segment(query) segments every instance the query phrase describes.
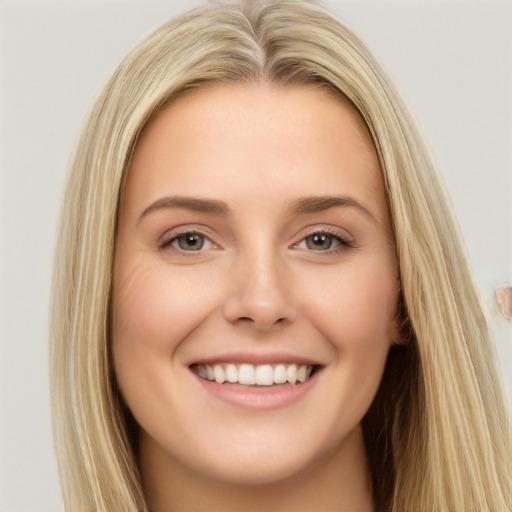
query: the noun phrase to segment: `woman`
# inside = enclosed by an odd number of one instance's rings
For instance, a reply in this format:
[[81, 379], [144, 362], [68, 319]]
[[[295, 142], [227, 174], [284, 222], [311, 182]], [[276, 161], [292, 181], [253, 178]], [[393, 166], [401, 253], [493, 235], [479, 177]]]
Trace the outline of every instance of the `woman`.
[[52, 368], [55, 429], [66, 507], [72, 510], [298, 510], [506, 510], [512, 508], [509, 421], [494, 368], [493, 351], [464, 257], [428, 152], [389, 80], [357, 37], [310, 2], [258, 2], [216, 4], [190, 12], [166, 24], [126, 58], [95, 105], [78, 146], [66, 190], [56, 264], [52, 333]]

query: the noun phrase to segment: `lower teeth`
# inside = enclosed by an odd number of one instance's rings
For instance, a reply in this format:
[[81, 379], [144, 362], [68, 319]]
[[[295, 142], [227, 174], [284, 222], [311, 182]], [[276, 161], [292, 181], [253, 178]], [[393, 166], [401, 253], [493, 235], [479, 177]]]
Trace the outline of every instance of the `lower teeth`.
[[[242, 384], [238, 382], [233, 383], [225, 381], [220, 384], [227, 385], [234, 385], [246, 387], [257, 388], [261, 388], [280, 387], [284, 386], [289, 385], [295, 386], [303, 383], [309, 380], [309, 376], [305, 381], [298, 381], [298, 380], [293, 383], [287, 382], [283, 383], [263, 384]], [[215, 382], [215, 379], [210, 379], [203, 377], [206, 380], [213, 382]]]

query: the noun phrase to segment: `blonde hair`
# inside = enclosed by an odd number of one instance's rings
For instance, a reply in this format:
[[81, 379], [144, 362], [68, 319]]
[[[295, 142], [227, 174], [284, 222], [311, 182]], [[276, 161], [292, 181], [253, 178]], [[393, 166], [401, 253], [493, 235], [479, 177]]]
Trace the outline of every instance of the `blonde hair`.
[[363, 425], [376, 510], [409, 511], [503, 511], [512, 509], [511, 484], [512, 479], [510, 422], [495, 365], [495, 353], [452, 218], [427, 148], [389, 79], [358, 37], [313, 3], [296, 0], [215, 3], [189, 12], [165, 24], [124, 59], [95, 104], [78, 143], [66, 185], [58, 237], [53, 286], [51, 334], [51, 380], [54, 433], [66, 511], [148, 511], [136, 463], [133, 420], [119, 398], [110, 351], [110, 303], [118, 202], [123, 180], [138, 136], [154, 115], [181, 96], [213, 82], [323, 86], [350, 100], [367, 124], [380, 159], [394, 231], [402, 294], [400, 306], [405, 344], [391, 350], [382, 383]]

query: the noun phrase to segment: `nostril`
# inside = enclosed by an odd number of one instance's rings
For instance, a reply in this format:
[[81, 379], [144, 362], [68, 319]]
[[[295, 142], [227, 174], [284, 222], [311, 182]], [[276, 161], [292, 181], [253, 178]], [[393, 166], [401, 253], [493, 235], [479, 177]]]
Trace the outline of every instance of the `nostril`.
[[246, 316], [242, 316], [237, 319], [237, 322], [241, 325], [253, 326], [258, 329], [269, 329], [277, 325], [281, 326], [286, 323], [286, 317], [281, 317], [274, 319], [268, 318], [268, 319]]

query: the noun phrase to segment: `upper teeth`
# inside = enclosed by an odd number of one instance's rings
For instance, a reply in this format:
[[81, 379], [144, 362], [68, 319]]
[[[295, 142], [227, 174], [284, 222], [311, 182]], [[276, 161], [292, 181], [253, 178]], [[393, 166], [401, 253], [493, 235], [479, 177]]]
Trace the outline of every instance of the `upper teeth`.
[[314, 366], [291, 364], [280, 364], [272, 365], [268, 364], [260, 365], [224, 363], [212, 365], [204, 364], [198, 364], [193, 366], [194, 371], [203, 378], [221, 383], [227, 382], [232, 383], [237, 383], [245, 385], [255, 385], [270, 386], [274, 384], [282, 384], [288, 382], [292, 384], [305, 382], [311, 374]]

